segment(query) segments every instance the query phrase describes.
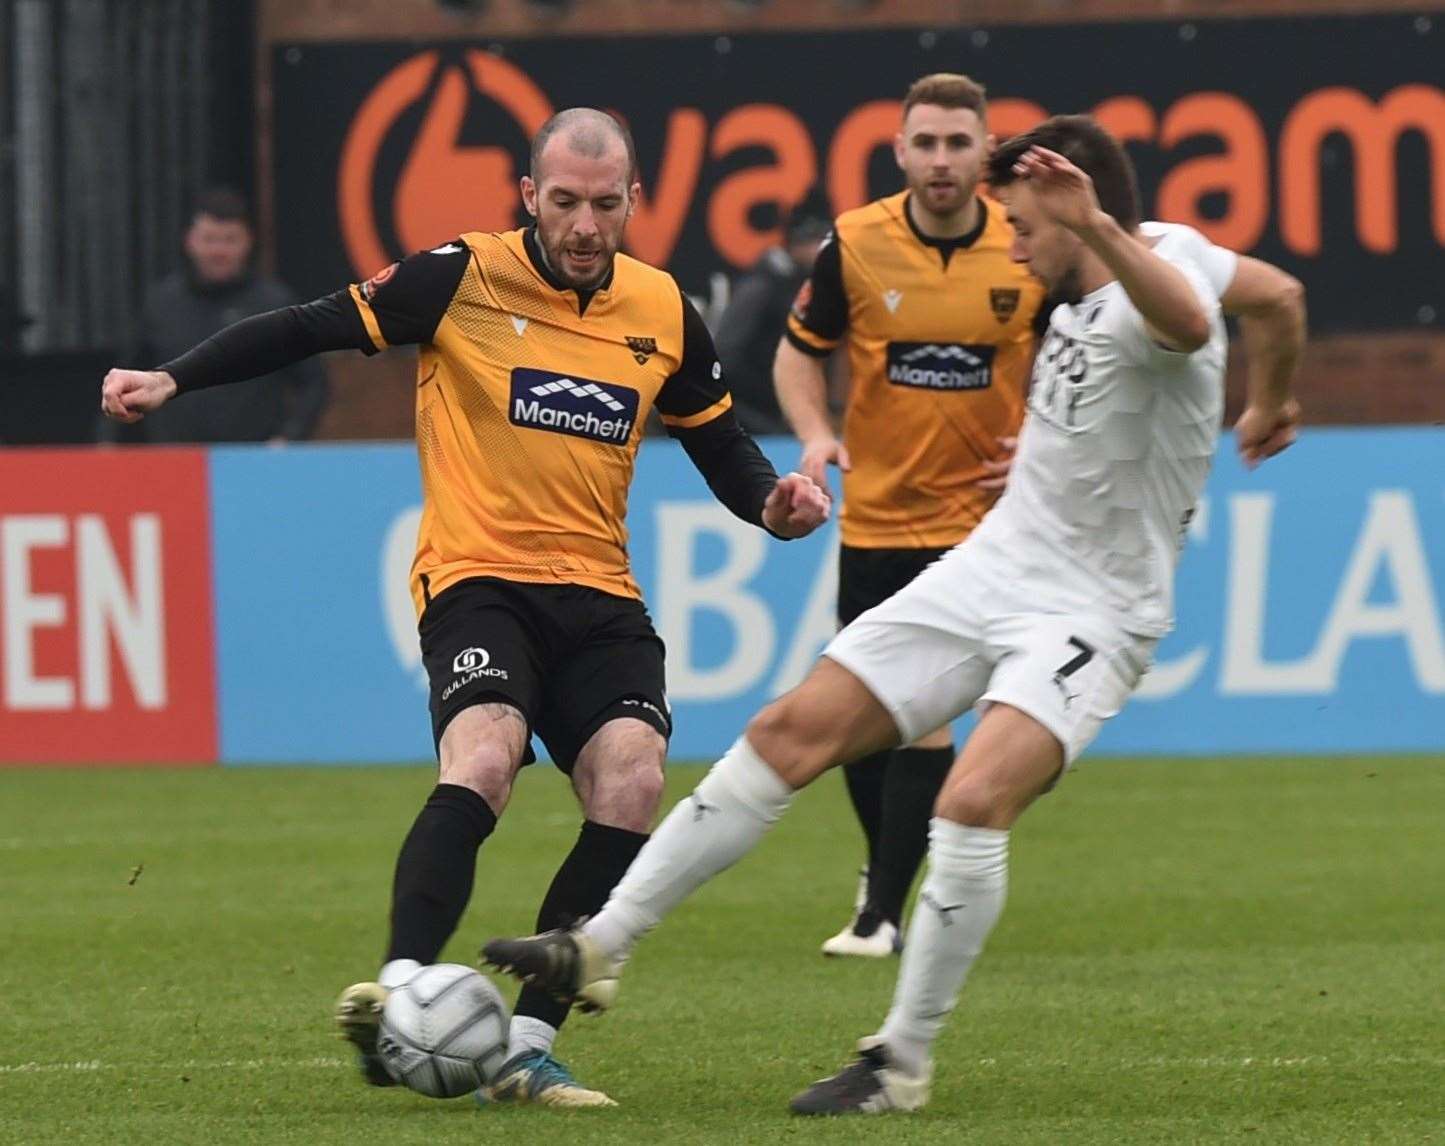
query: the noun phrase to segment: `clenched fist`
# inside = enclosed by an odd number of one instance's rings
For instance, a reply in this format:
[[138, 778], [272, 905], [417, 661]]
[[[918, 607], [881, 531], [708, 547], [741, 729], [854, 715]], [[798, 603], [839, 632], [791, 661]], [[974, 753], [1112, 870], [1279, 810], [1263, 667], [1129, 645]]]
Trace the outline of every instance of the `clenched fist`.
[[165, 371], [139, 371], [113, 368], [105, 376], [102, 387], [101, 408], [103, 414], [117, 421], [131, 423], [141, 420], [145, 414], [156, 410], [176, 393], [177, 386], [173, 377]]
[[797, 538], [808, 535], [827, 520], [831, 506], [831, 496], [810, 477], [800, 473], [790, 473], [780, 479], [767, 498], [762, 511], [762, 522], [769, 531], [780, 537]]

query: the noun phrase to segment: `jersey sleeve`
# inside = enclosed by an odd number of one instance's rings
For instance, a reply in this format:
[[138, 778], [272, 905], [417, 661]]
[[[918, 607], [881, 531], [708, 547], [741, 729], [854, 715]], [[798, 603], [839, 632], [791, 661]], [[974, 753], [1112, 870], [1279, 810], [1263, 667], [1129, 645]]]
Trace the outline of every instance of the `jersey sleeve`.
[[[1142, 314], [1125, 295], [1122, 306], [1118, 307], [1111, 325], [1126, 357], [1131, 361], [1145, 365], [1178, 362], [1187, 359], [1192, 352], [1167, 347], [1158, 341], [1151, 332]], [[1181, 257], [1170, 257], [1166, 259], [1184, 276], [1196, 295], [1207, 316], [1212, 319], [1220, 310], [1219, 298], [1210, 282], [1194, 261]]]
[[803, 353], [816, 357], [826, 357], [841, 341], [847, 328], [848, 302], [843, 280], [840, 245], [835, 231], [830, 231], [819, 250], [812, 272], [801, 288], [792, 305], [787, 321], [785, 336], [792, 345]]
[[1239, 256], [1231, 250], [1213, 243], [1200, 235], [1200, 250], [1197, 265], [1216, 296], [1221, 299], [1232, 283], [1237, 270]]
[[660, 389], [655, 404], [669, 435], [680, 443], [719, 501], [740, 519], [762, 527], [762, 509], [778, 478], [770, 462], [737, 421], [710, 333], [691, 302], [680, 292], [683, 311], [683, 346], [681, 363]]
[[1145, 235], [1159, 239], [1159, 254], [1176, 262], [1183, 261], [1191, 263], [1198, 269], [1217, 297], [1222, 298], [1232, 283], [1237, 269], [1239, 256], [1231, 250], [1215, 244], [1193, 227], [1180, 223], [1164, 223], [1149, 221], [1140, 226]]
[[353, 284], [348, 292], [365, 328], [370, 344], [366, 352], [374, 353], [390, 346], [427, 343], [432, 339], [453, 298], [471, 259], [470, 247], [459, 239], [428, 251], [420, 252], [385, 268], [363, 283]]
[[670, 429], [689, 429], [706, 424], [731, 408], [732, 400], [723, 377], [722, 367], [710, 333], [694, 306], [679, 289], [683, 315], [683, 329], [681, 359], [677, 368], [659, 390], [655, 404], [664, 425]]

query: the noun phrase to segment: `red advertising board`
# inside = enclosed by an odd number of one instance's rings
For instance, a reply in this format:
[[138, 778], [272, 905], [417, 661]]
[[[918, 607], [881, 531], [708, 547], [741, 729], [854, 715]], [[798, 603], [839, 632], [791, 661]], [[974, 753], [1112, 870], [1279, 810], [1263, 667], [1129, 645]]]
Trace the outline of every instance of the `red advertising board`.
[[211, 763], [217, 759], [217, 734], [207, 459], [200, 449], [154, 449], [142, 451], [46, 450], [0, 452], [0, 763]]

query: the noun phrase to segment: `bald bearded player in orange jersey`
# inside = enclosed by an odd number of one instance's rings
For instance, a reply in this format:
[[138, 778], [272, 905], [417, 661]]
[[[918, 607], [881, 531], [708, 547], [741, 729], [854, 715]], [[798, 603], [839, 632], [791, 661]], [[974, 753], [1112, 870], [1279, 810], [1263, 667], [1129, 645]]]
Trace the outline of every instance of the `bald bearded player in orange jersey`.
[[[795, 305], [775, 362], [775, 380], [781, 405], [804, 446], [801, 470], [822, 484], [829, 463], [844, 471], [837, 620], [844, 626], [894, 594], [975, 528], [999, 496], [1007, 454], [1020, 424], [1044, 288], [1008, 255], [1013, 233], [999, 204], [976, 193], [989, 144], [984, 89], [965, 75], [941, 73], [919, 78], [906, 93], [894, 155], [908, 187], [839, 217]], [[935, 798], [954, 759], [950, 730], [943, 727], [900, 749], [872, 754], [844, 767], [847, 789], [865, 837], [867, 864], [853, 919], [821, 948], [826, 955], [885, 957], [897, 950], [905, 900], [925, 853]], [[835, 436], [826, 403], [824, 361], [838, 347], [845, 347], [852, 381], [841, 441]]]
[[[662, 649], [643, 604], [626, 553], [626, 499], [644, 423], [652, 406], [729, 510], [781, 538], [805, 536], [829, 515], [827, 492], [800, 473], [780, 477], [738, 425], [707, 328], [670, 275], [617, 252], [640, 191], [631, 136], [612, 116], [570, 108], [539, 131], [520, 191], [534, 225], [504, 234], [471, 233], [395, 264], [362, 285], [237, 324], [155, 371], [112, 370], [102, 386], [102, 409], [117, 420], [133, 422], [179, 393], [256, 376], [323, 350], [420, 346], [416, 424], [425, 502], [412, 578], [441, 774], [402, 847], [395, 870], [389, 944], [379, 980], [349, 987], [338, 1002], [337, 1023], [357, 1048], [367, 1082], [392, 1083], [377, 1053], [377, 1027], [387, 992], [439, 957], [470, 899], [478, 851], [503, 812], [535, 731], [572, 783], [585, 815], [581, 833], [546, 894], [536, 925], [543, 931], [597, 912], [646, 840], [661, 796], [669, 722]], [[615, 1105], [604, 1093], [582, 1087], [550, 1052], [568, 1008], [537, 989], [524, 989], [514, 1009], [508, 1058], [484, 1098], [571, 1107]]]

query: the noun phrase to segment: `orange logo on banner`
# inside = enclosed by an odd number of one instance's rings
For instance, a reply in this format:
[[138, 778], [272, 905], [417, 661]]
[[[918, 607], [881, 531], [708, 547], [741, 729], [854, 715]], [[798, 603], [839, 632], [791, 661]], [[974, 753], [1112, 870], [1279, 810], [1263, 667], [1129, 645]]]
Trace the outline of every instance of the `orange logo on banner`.
[[[469, 102], [479, 93], [504, 110], [529, 140], [553, 112], [546, 94], [515, 65], [478, 49], [437, 75], [441, 54], [426, 50], [397, 66], [366, 96], [346, 137], [340, 163], [339, 200], [342, 234], [353, 269], [366, 274], [406, 251], [424, 249], [467, 230], [505, 230], [515, 225], [520, 197], [514, 154], [502, 147], [458, 145]], [[872, 158], [891, 146], [902, 112], [897, 100], [860, 103], [843, 117], [831, 139], [815, 141], [802, 113], [778, 104], [751, 103], [721, 110], [713, 123], [698, 107], [672, 107], [664, 123], [655, 178], [636, 208], [627, 237], [628, 250], [650, 264], [667, 266], [689, 220], [699, 215], [710, 246], [727, 264], [745, 268], [782, 237], [779, 221], [821, 176], [835, 214], [869, 199]], [[1374, 102], [1355, 89], [1329, 88], [1304, 94], [1285, 119], [1278, 144], [1278, 226], [1287, 250], [1313, 257], [1321, 253], [1322, 144], [1332, 134], [1344, 135], [1354, 155], [1356, 234], [1365, 250], [1388, 255], [1399, 243], [1396, 146], [1404, 133], [1421, 134], [1429, 146], [1434, 235], [1445, 244], [1445, 92], [1427, 85], [1405, 85]], [[1189, 155], [1166, 167], [1150, 214], [1194, 225], [1214, 241], [1245, 252], [1261, 242], [1273, 212], [1271, 141], [1257, 113], [1241, 98], [1225, 91], [1186, 92], [1167, 107], [1157, 109], [1139, 95], [1119, 94], [1099, 102], [1092, 114], [1124, 142], [1169, 152], [1199, 138], [1216, 140], [1206, 153]], [[429, 90], [433, 92], [391, 195], [376, 186], [379, 153], [393, 127]], [[990, 103], [989, 127], [1000, 140], [1031, 127], [1048, 116], [1047, 108], [1025, 98], [1002, 98]], [[392, 228], [382, 229], [376, 219], [377, 199], [390, 203]], [[737, 152], [768, 154], [739, 167], [728, 162]], [[731, 168], [711, 181], [704, 171], [709, 159]], [[394, 233], [404, 250], [389, 251], [383, 232]]]
[[[553, 112], [548, 98], [526, 74], [509, 62], [478, 49], [465, 53], [466, 69], [450, 65], [441, 76], [391, 196], [392, 223], [405, 251], [423, 249], [469, 230], [504, 230], [513, 227], [520, 201], [519, 172], [509, 150], [497, 146], [471, 147], [458, 144], [468, 104], [474, 93], [487, 97], [507, 113], [529, 140]], [[340, 162], [338, 205], [342, 237], [353, 268], [376, 268], [392, 262], [378, 224], [375, 201], [377, 160], [389, 132], [401, 116], [425, 94], [437, 71], [440, 53], [430, 50], [401, 63], [380, 81], [363, 102], [346, 136]]]

